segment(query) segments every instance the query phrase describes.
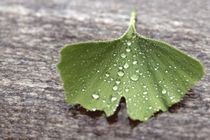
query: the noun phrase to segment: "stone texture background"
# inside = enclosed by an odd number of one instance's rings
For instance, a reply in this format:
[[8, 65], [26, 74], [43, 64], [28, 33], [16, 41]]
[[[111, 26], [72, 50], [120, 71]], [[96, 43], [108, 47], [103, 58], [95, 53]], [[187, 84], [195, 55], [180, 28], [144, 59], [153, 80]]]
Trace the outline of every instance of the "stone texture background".
[[[210, 0], [148, 0], [107, 0], [105, 1], [99, 0], [1, 0], [0, 2], [0, 139], [53, 139], [92, 140], [98, 139], [103, 140], [137, 139], [148, 140], [210, 140]], [[59, 58], [59, 50], [64, 44], [87, 40], [108, 39], [118, 37], [126, 30], [129, 19], [130, 11], [135, 7], [138, 11], [138, 32], [146, 36], [163, 40], [176, 46], [180, 49], [197, 58], [204, 64], [206, 73], [204, 78], [191, 89], [180, 103], [175, 105], [167, 112], [157, 114], [145, 123], [130, 120], [127, 116], [126, 111], [126, 106], [123, 101], [114, 116], [108, 118], [101, 112], [91, 113], [78, 106], [72, 106], [65, 103], [63, 92], [62, 83], [56, 70], [56, 64]]]

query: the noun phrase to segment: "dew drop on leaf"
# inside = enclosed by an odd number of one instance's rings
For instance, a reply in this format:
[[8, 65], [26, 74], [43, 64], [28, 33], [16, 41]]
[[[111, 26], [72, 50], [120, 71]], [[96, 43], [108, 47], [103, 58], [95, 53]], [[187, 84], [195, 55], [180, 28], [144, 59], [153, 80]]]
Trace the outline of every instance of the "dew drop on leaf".
[[111, 99], [112, 102], [116, 101], [118, 99], [114, 96], [112, 96]]
[[93, 99], [99, 99], [100, 96], [97, 94], [92, 94]]
[[164, 88], [162, 91], [162, 94], [166, 94], [166, 90]]
[[139, 76], [135, 74], [133, 74], [130, 78], [132, 79], [130, 80], [137, 81], [139, 78]]
[[117, 79], [115, 83], [118, 85], [120, 84], [120, 81], [118, 80]]
[[130, 46], [131, 44], [130, 40], [129, 42], [128, 40], [127, 45]]
[[118, 71], [118, 76], [122, 77], [123, 75], [124, 77], [124, 72], [122, 71]]
[[133, 65], [136, 65], [137, 63], [137, 61], [133, 61]]
[[126, 54], [122, 53], [121, 56], [122, 58], [126, 58]]
[[114, 85], [112, 89], [115, 91], [119, 90], [118, 89], [118, 88], [115, 84], [115, 87]]
[[127, 63], [125, 63], [123, 67], [126, 69], [129, 68], [129, 64]]
[[126, 50], [126, 52], [130, 52], [131, 51], [128, 47]]
[[90, 110], [95, 111], [96, 111], [96, 108], [93, 108]]
[[143, 92], [144, 95], [148, 94], [146, 93], [148, 92]]

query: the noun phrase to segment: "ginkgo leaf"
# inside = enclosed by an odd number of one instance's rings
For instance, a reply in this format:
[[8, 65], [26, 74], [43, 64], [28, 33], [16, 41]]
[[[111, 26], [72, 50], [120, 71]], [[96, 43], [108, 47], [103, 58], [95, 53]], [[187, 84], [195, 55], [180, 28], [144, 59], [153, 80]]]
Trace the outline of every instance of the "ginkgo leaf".
[[85, 108], [92, 111], [101, 110], [105, 112], [108, 117], [115, 112], [121, 98], [125, 97], [129, 117], [138, 120], [145, 121], [155, 113], [160, 110], [165, 111], [172, 105], [180, 101], [190, 87], [194, 85], [196, 81], [200, 80], [204, 73], [202, 65], [195, 59], [166, 43], [159, 41], [147, 38], [137, 33], [135, 27], [135, 21], [136, 13], [132, 12], [130, 23], [127, 31], [118, 39], [107, 41], [97, 41], [74, 44], [66, 45], [61, 51], [61, 60], [57, 66], [64, 84], [65, 95], [68, 103], [73, 104], [80, 104]]

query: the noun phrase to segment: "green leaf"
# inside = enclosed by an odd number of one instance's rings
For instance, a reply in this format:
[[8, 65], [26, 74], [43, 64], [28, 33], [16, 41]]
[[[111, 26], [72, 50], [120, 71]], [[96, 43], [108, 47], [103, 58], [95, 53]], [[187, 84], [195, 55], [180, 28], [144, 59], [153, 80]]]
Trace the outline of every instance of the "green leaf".
[[65, 95], [68, 103], [73, 104], [79, 104], [89, 110], [101, 110], [105, 112], [107, 116], [113, 115], [122, 97], [126, 99], [128, 114], [130, 118], [138, 120], [145, 121], [155, 113], [160, 110], [165, 111], [172, 105], [180, 101], [190, 87], [194, 85], [196, 81], [200, 80], [204, 73], [202, 65], [195, 59], [185, 54], [179, 50], [166, 43], [159, 41], [147, 38], [137, 33], [135, 27], [135, 21], [136, 13], [132, 12], [131, 18], [128, 30], [119, 39], [108, 41], [94, 41], [82, 43], [67, 45], [61, 50], [61, 60], [57, 66], [64, 84]]

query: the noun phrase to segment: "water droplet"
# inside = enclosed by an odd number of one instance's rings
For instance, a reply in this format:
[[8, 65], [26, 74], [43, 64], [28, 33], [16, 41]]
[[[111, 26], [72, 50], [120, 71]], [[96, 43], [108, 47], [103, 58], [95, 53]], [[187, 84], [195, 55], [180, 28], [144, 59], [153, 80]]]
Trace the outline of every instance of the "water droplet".
[[126, 70], [129, 66], [129, 64], [127, 63], [126, 64], [125, 62], [124, 67]]
[[128, 47], [126, 50], [126, 52], [130, 52], [131, 51]]
[[115, 86], [113, 86], [113, 90], [115, 91], [119, 89], [118, 88], [115, 84]]
[[133, 61], [133, 64], [136, 65], [137, 63], [137, 61]]
[[121, 77], [124, 76], [124, 72], [122, 71], [118, 71], [118, 75]]
[[144, 95], [148, 94], [146, 93], [148, 92], [143, 92]]
[[112, 96], [111, 101], [113, 102], [117, 100], [118, 99], [114, 96]]
[[122, 58], [126, 58], [126, 56], [123, 52], [121, 55]]
[[128, 92], [130, 90], [126, 88], [125, 91], [126, 92]]
[[131, 80], [136, 81], [139, 79], [139, 76], [134, 74], [133, 76], [132, 74], [131, 78], [130, 76]]
[[117, 79], [115, 83], [118, 85], [120, 84], [120, 81], [118, 80]]
[[150, 105], [149, 109], [151, 110], [152, 108]]
[[90, 110], [95, 111], [96, 111], [96, 108], [93, 108]]
[[107, 77], [109, 77], [109, 74], [107, 73], [104, 75]]
[[162, 91], [162, 94], [166, 94], [166, 90], [164, 88]]
[[170, 98], [171, 100], [175, 98], [173, 97], [172, 95]]
[[130, 46], [131, 44], [130, 40], [129, 42], [128, 40], [127, 45]]
[[120, 70], [124, 69], [122, 68], [124, 67], [119, 67]]
[[93, 99], [99, 99], [99, 95], [97, 94], [92, 94]]
[[154, 71], [158, 70], [158, 67], [157, 67], [153, 69], [156, 70]]

